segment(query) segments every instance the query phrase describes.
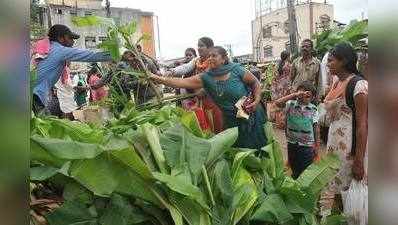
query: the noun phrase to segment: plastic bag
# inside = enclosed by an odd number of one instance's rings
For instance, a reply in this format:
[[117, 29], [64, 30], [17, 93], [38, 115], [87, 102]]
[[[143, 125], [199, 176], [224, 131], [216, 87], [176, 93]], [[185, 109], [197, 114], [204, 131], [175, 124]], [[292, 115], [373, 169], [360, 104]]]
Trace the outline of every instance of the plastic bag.
[[348, 190], [342, 193], [344, 213], [348, 218], [349, 225], [368, 225], [368, 188], [367, 184], [363, 181], [358, 181], [354, 179], [351, 184]]

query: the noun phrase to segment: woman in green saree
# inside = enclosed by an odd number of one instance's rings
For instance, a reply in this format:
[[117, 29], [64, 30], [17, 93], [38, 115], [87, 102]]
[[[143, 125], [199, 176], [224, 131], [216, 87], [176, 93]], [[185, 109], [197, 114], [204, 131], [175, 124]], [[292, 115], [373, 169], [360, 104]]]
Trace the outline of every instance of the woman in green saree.
[[[226, 128], [238, 127], [239, 133], [238, 138], [233, 147], [241, 148], [260, 149], [267, 144], [267, 140], [264, 129], [264, 125], [266, 121], [265, 113], [263, 108], [260, 103], [261, 97], [261, 92], [260, 83], [254, 75], [238, 64], [229, 62], [226, 50], [219, 46], [211, 48], [209, 60], [210, 66], [209, 71], [192, 76], [188, 78], [176, 78], [164, 77], [152, 74], [151, 78], [155, 81], [164, 85], [176, 88], [197, 89], [204, 88], [223, 112], [224, 126]], [[250, 113], [249, 119], [237, 118], [237, 109], [234, 105], [244, 96], [249, 97], [250, 93], [253, 93], [253, 101], [246, 107]]]

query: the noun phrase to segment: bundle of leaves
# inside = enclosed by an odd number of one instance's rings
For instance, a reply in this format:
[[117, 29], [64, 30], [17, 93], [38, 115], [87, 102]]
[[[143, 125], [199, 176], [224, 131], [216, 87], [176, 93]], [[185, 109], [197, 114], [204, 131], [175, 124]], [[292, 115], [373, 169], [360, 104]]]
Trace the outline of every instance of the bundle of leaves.
[[328, 155], [318, 163], [311, 165], [298, 180], [293, 180], [285, 174], [282, 155], [278, 142], [273, 138], [272, 130], [269, 124], [265, 127], [270, 143], [262, 149], [268, 157], [260, 158], [254, 156], [255, 150], [231, 148], [238, 135], [237, 128], [230, 129], [211, 137], [202, 132], [194, 113], [183, 113], [176, 122], [160, 128], [149, 121], [119, 134], [85, 124], [63, 120], [34, 118], [32, 123], [30, 179], [32, 183], [56, 187], [63, 203], [57, 208], [44, 215], [48, 224], [52, 225], [75, 224], [173, 224], [180, 225], [223, 224], [227, 225], [264, 223], [269, 224], [318, 224], [315, 217], [317, 196], [323, 187], [334, 177], [339, 167], [339, 161], [335, 155]]

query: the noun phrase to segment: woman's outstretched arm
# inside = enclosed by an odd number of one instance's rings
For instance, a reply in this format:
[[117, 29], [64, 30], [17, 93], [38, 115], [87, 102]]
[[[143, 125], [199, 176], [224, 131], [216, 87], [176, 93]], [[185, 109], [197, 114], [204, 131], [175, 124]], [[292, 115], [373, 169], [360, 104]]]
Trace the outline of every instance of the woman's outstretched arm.
[[187, 78], [176, 78], [159, 76], [154, 74], [151, 74], [151, 79], [158, 83], [163, 84], [170, 87], [177, 88], [196, 89], [204, 88], [203, 87], [202, 79], [201, 78], [202, 74], [200, 74]]

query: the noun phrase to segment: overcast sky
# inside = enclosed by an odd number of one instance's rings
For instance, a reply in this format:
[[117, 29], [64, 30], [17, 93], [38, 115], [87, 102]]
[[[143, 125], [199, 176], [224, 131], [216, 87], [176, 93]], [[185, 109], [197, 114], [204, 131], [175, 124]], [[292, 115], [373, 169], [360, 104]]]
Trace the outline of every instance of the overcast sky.
[[[126, 7], [140, 9], [144, 11], [152, 11], [159, 19], [160, 41], [161, 57], [167, 59], [174, 58], [183, 56], [184, 50], [188, 47], [192, 47], [196, 48], [198, 38], [205, 36], [211, 37], [215, 42], [216, 45], [221, 45], [232, 44], [233, 55], [238, 55], [251, 53], [251, 22], [254, 18], [254, 0], [110, 0], [112, 7]], [[335, 19], [341, 22], [347, 23], [354, 19], [360, 19], [363, 11], [367, 17], [368, 0], [329, 0], [328, 2], [334, 5]], [[156, 54], [159, 56], [158, 49]]]

